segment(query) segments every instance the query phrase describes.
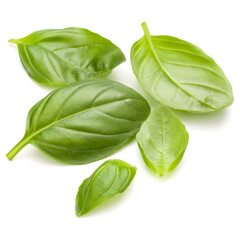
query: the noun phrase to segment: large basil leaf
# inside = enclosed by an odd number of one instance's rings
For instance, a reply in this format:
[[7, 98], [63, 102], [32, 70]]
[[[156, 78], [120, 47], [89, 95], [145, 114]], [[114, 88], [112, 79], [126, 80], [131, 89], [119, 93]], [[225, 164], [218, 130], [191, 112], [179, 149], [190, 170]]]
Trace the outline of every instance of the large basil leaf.
[[232, 104], [233, 100], [232, 88], [229, 82], [220, 67], [214, 61], [199, 48], [190, 43], [174, 37], [168, 36], [151, 36], [148, 30], [146, 23], [143, 23], [144, 36], [132, 46], [131, 53], [131, 62], [134, 74], [142, 87], [154, 98], [159, 101], [172, 108], [181, 110], [197, 112], [210, 112], [219, 110]]
[[7, 155], [10, 160], [26, 145], [30, 143], [54, 158], [65, 163], [74, 164], [86, 164], [103, 158], [111, 154], [120, 148], [130, 140], [139, 130], [143, 122], [149, 114], [150, 110], [148, 103], [142, 96], [132, 89], [119, 83], [113, 81], [101, 79], [95, 79], [72, 84], [56, 90], [52, 92], [32, 107], [28, 114], [25, 136]]
[[83, 215], [90, 211], [104, 201], [111, 198], [117, 194], [123, 192], [129, 185], [133, 179], [136, 173], [136, 167], [134, 167], [121, 160], [109, 160], [104, 163], [88, 178], [83, 181], [78, 190], [75, 203], [75, 211], [77, 216]]
[[184, 125], [176, 115], [168, 108], [164, 105], [160, 104], [152, 111], [148, 118], [143, 124], [136, 138], [144, 160], [148, 167], [152, 169], [161, 176], [162, 176], [171, 171], [178, 165], [182, 158], [184, 153], [187, 146], [189, 137]]
[[125, 57], [120, 49], [110, 41], [97, 34], [86, 29], [78, 28], [67, 28], [63, 29], [55, 29], [36, 31], [26, 37], [17, 40], [13, 39], [9, 40], [11, 42], [17, 44], [22, 63], [30, 77], [31, 77], [38, 82], [49, 85], [65, 85], [80, 80], [90, 79], [109, 74], [113, 68], [125, 61]]

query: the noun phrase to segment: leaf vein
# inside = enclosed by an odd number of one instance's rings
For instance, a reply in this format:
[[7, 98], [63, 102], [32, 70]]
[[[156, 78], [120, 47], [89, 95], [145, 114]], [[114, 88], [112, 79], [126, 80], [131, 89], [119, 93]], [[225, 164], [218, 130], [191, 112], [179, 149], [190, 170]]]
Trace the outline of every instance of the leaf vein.
[[[52, 126], [59, 122], [63, 121], [69, 118], [79, 114], [85, 112], [92, 110], [95, 110], [93, 109], [95, 108], [105, 106], [109, 104], [115, 103], [127, 100], [125, 99], [121, 99], [107, 103], [96, 106], [93, 108], [93, 107], [88, 108], [84, 110], [74, 113], [62, 118], [63, 119], [59, 119], [51, 123], [40, 129], [33, 134], [29, 135], [26, 139], [30, 139], [34, 137], [36, 135]], [[135, 99], [131, 98], [134, 100], [138, 100], [140, 99]]]
[[108, 136], [108, 137], [117, 136], [125, 134], [128, 134], [136, 131], [137, 130], [128, 131], [114, 134], [110, 134], [95, 132], [91, 132], [84, 130], [81, 129], [81, 130], [69, 128], [64, 126], [64, 127], [59, 126], [55, 126], [55, 128], [58, 128], [71, 131], [81, 133], [91, 134], [93, 135]]
[[186, 67], [190, 67], [204, 69], [211, 72], [215, 74], [219, 77], [225, 80], [225, 78], [221, 75], [219, 74], [215, 71], [214, 70], [207, 67], [202, 66], [198, 65], [185, 64], [173, 62], [168, 61], [161, 59], [161, 61], [169, 64], [182, 66]]

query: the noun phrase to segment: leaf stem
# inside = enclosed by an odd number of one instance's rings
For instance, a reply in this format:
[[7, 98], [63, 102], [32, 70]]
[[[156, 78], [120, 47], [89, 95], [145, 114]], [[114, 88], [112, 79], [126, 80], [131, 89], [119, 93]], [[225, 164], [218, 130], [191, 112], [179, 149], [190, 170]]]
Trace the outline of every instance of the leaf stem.
[[9, 39], [8, 42], [16, 44], [20, 43], [18, 39]]
[[23, 148], [29, 143], [29, 139], [28, 138], [24, 138], [24, 136], [21, 141], [20, 141], [7, 153], [6, 157], [10, 160], [12, 160], [22, 148]]
[[150, 40], [151, 43], [151, 34], [150, 33], [146, 22], [143, 22], [141, 25], [144, 32], [144, 34], [148, 40]]
[[155, 49], [152, 41], [151, 35], [150, 33], [147, 25], [146, 22], [144, 22], [141, 24], [144, 32], [144, 36], [146, 37], [147, 41], [155, 56], [157, 60], [158, 61], [159, 61], [154, 49]]

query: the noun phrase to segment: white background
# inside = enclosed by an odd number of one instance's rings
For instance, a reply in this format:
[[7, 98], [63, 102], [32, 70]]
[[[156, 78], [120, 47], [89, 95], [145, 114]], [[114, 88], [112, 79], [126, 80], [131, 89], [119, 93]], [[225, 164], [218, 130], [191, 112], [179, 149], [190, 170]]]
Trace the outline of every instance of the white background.
[[[77, 1], [43, 0], [39, 1], [27, 0], [4, 1], [0, 2], [0, 64], [1, 68], [0, 107], [0, 239], [5, 240], [37, 240], [116, 239], [142, 239], [187, 240], [240, 239], [240, 196], [239, 192], [240, 180], [239, 134], [240, 130], [240, 67], [239, 0], [203, 0], [199, 1], [175, 0], [114, 1], [114, 0]], [[135, 141], [107, 159], [118, 158], [138, 167], [137, 175], [128, 189], [122, 194], [107, 202], [81, 218], [76, 218], [74, 210], [75, 198], [78, 187], [104, 160], [81, 166], [69, 166], [58, 163], [46, 156], [30, 145], [24, 148], [11, 163], [4, 155], [24, 136], [25, 122], [28, 110], [38, 101], [47, 94], [50, 90], [39, 85], [29, 78], [20, 62], [16, 46], [8, 43], [8, 39], [24, 37], [34, 31], [48, 28], [82, 27], [98, 33], [112, 41], [122, 49], [128, 60], [114, 70], [110, 78], [132, 87], [144, 95], [153, 107], [156, 104], [140, 87], [132, 72], [129, 55], [132, 44], [142, 36], [141, 22], [147, 22], [152, 35], [170, 35], [181, 38], [199, 46], [219, 64], [232, 84], [235, 100], [232, 106], [219, 112], [207, 114], [178, 114], [185, 124], [190, 136], [190, 140], [185, 154], [177, 169], [166, 177], [160, 178], [154, 174], [145, 166]]]

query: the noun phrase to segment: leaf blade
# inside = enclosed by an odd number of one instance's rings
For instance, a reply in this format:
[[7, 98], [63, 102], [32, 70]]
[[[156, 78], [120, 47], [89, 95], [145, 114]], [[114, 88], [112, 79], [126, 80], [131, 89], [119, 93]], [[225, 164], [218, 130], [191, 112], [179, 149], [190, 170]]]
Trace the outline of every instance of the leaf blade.
[[87, 213], [102, 203], [102, 202], [107, 200], [118, 194], [123, 192], [129, 185], [132, 181], [136, 173], [136, 168], [125, 162], [120, 160], [108, 160], [101, 165], [90, 177], [84, 180], [80, 186], [76, 197], [75, 204], [75, 212], [78, 217], [83, 215]]
[[43, 84], [58, 86], [64, 85], [81, 80], [85, 80], [107, 75], [117, 66], [126, 60], [124, 55], [120, 49], [110, 41], [97, 34], [86, 29], [76, 28], [67, 28], [63, 29], [53, 29], [37, 31], [23, 38], [17, 40], [13, 39], [9, 40], [9, 42], [17, 44], [21, 61], [24, 67], [31, 78]]
[[150, 111], [149, 105], [143, 97], [133, 90], [119, 83], [108, 80], [100, 79], [96, 79], [69, 85], [51, 92], [51, 93], [32, 107], [28, 114], [24, 141], [33, 145], [48, 155], [59, 161], [70, 164], [84, 164], [101, 159], [111, 154], [119, 149], [129, 141], [138, 131], [142, 123], [147, 117]]
[[142, 25], [145, 32], [144, 36], [140, 40], [133, 44], [131, 51], [131, 62], [134, 74], [142, 87], [154, 98], [159, 101], [172, 108], [180, 110], [196, 112], [210, 112], [219, 110], [232, 104], [233, 100], [232, 88], [229, 82], [225, 76], [222, 70], [214, 61], [199, 48], [188, 42], [169, 36], [151, 36], [147, 28], [146, 23]]
[[150, 114], [147, 120], [143, 124], [136, 138], [138, 144], [144, 160], [148, 167], [154, 171], [161, 176], [163, 176], [174, 169], [178, 164], [180, 162], [185, 151], [188, 143], [188, 134], [185, 127], [180, 120], [172, 111], [162, 104], [159, 104]]

